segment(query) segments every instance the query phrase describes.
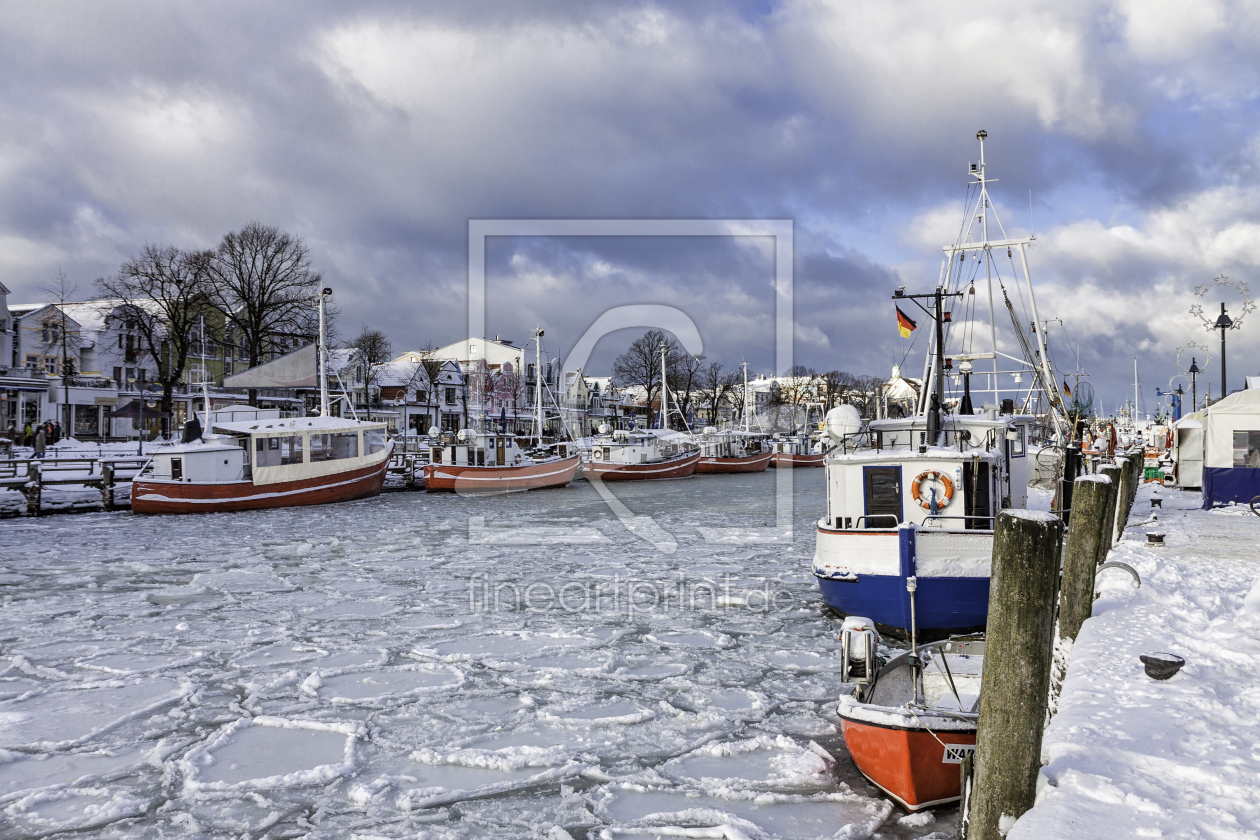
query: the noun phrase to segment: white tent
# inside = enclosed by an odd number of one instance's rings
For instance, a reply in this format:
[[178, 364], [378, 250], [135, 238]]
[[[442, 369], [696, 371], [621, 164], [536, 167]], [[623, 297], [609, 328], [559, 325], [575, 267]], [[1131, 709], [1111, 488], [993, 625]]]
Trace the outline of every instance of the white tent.
[[1224, 398], [1203, 411], [1204, 437], [1204, 473], [1203, 482], [1205, 506], [1235, 502], [1246, 502], [1260, 494], [1260, 390], [1246, 389]]
[[1186, 489], [1196, 489], [1202, 487], [1204, 440], [1203, 412], [1195, 412], [1185, 416], [1175, 424], [1172, 448], [1172, 456], [1176, 469], [1177, 485]]

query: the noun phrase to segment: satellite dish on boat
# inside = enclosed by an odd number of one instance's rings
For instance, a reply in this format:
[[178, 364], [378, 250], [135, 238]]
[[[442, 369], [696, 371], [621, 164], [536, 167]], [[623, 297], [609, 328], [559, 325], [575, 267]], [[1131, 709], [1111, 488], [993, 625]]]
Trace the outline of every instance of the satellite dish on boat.
[[457, 433], [457, 439], [462, 442], [464, 442], [468, 440], [470, 436], [470, 430], [466, 429], [460, 429]]
[[846, 404], [831, 409], [826, 415], [824, 425], [826, 432], [836, 443], [840, 443], [846, 436], [856, 434], [861, 430], [862, 422], [860, 414], [854, 406]]
[[436, 437], [440, 435], [440, 429], [436, 426], [430, 426], [428, 430], [428, 435], [431, 437]]
[[607, 424], [601, 423], [598, 428], [598, 432], [600, 435], [604, 435], [608, 434], [608, 428]]

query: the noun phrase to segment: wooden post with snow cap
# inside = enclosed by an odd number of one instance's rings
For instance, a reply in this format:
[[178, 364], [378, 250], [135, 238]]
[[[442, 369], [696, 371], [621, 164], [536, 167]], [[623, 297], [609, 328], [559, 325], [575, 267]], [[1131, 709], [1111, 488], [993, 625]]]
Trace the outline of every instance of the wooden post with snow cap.
[[1052, 656], [1055, 600], [1063, 526], [1059, 518], [1047, 512], [1004, 510], [998, 516], [994, 533], [990, 595], [977, 741], [975, 777], [969, 813], [964, 815], [966, 840], [998, 840], [1006, 835], [1014, 821], [1033, 806], [1041, 756], [1042, 734], [1046, 716]]
[[1122, 471], [1119, 465], [1110, 464], [1099, 468], [1099, 474], [1110, 479], [1112, 487], [1109, 493], [1104, 520], [1107, 525], [1104, 529], [1103, 540], [1099, 563], [1105, 562], [1106, 557], [1115, 541], [1116, 532], [1111, 523], [1115, 523], [1117, 510], [1119, 506]]
[[1125, 456], [1118, 459], [1118, 463], [1121, 468], [1121, 477], [1115, 514], [1115, 543], [1120, 540], [1127, 522], [1131, 506], [1130, 499], [1133, 497], [1136, 475], [1133, 457]]
[[1079, 477], [1074, 483], [1072, 519], [1066, 535], [1065, 558], [1059, 604], [1059, 633], [1062, 638], [1075, 640], [1083, 623], [1092, 613], [1094, 583], [1098, 568], [1104, 556], [1104, 541], [1110, 529], [1107, 514], [1114, 491], [1111, 480], [1102, 474]]

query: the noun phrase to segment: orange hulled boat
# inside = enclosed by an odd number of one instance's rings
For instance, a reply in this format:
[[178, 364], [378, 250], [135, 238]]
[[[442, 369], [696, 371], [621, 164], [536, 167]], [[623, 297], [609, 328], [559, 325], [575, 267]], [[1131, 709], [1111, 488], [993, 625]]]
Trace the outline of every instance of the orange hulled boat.
[[720, 431], [708, 426], [696, 439], [701, 455], [695, 471], [702, 474], [763, 472], [770, 464], [774, 452], [762, 446], [761, 436], [731, 431]]
[[565, 486], [573, 480], [581, 464], [575, 445], [563, 442], [524, 451], [510, 435], [462, 430], [454, 440], [433, 446], [430, 451], [430, 463], [424, 467], [424, 484], [426, 491], [447, 491], [475, 493], [502, 493]]
[[917, 657], [905, 650], [881, 666], [875, 657], [877, 633], [871, 620], [852, 616], [846, 619], [841, 633], [844, 681], [849, 684], [840, 696], [837, 710], [846, 747], [861, 774], [909, 811], [953, 803], [961, 797], [961, 764], [975, 749], [984, 642], [972, 639], [953, 639], [917, 646]]
[[609, 481], [685, 478], [694, 474], [701, 457], [700, 451], [682, 434], [660, 430], [616, 430], [609, 433], [605, 432], [594, 439], [589, 460], [584, 463], [584, 471], [588, 478]]

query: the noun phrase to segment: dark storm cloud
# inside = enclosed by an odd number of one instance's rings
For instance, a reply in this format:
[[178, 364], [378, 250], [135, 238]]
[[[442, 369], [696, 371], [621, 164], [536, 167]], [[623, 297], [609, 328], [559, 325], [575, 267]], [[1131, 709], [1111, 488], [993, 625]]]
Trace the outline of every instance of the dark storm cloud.
[[[50, 3], [5, 6], [0, 24], [0, 277], [20, 298], [35, 297], [59, 265], [84, 289], [148, 241], [206, 248], [254, 218], [304, 236], [342, 304], [344, 334], [368, 323], [388, 331], [397, 349], [459, 339], [466, 323], [467, 222], [471, 218], [795, 218], [797, 361], [817, 368], [883, 373], [901, 354], [887, 297], [895, 285], [931, 286], [940, 245], [955, 233], [976, 129], [987, 128], [995, 194], [1015, 228], [1026, 229], [1030, 188], [1041, 247], [1033, 254], [1043, 314], [1070, 323], [1101, 387], [1123, 388], [1134, 351], [1167, 368], [1177, 345], [1199, 336], [1184, 310], [1190, 288], [1219, 271], [1247, 273], [1260, 264], [1255, 159], [1256, 20], [1245, 8], [1203, 2], [1188, 10], [1158, 4], [969, 4], [965, 10], [939, 3], [454, 3], [376, 3]], [[672, 303], [694, 315], [711, 356], [771, 367], [773, 315], [769, 253], [739, 242], [561, 240], [493, 242], [488, 264], [490, 330], [522, 340], [536, 320], [569, 343], [607, 306], [626, 301]], [[592, 364], [607, 364], [615, 337], [601, 344]]]

